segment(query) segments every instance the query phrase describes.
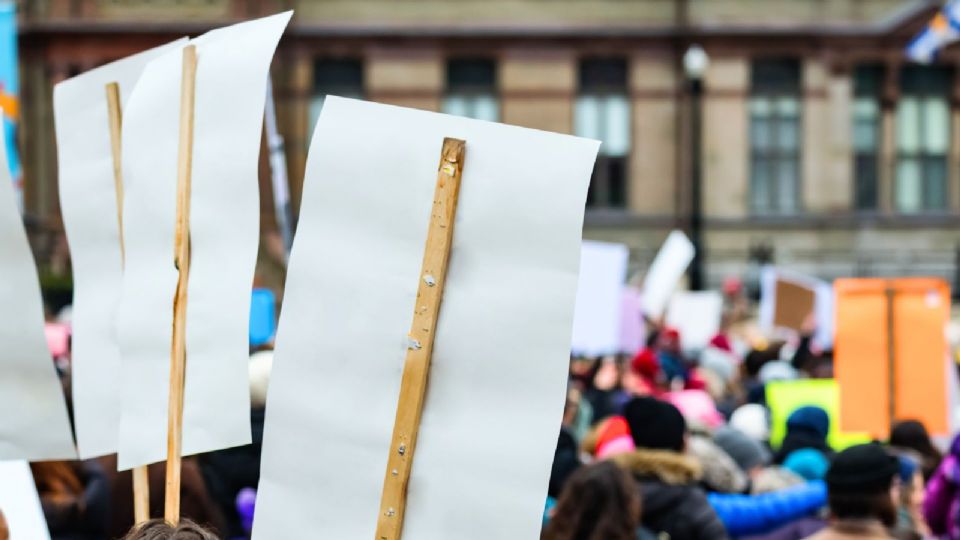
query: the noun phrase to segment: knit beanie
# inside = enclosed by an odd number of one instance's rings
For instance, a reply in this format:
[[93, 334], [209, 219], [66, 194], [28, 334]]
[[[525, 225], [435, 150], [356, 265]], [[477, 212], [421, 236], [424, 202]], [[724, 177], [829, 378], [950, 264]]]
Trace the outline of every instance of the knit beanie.
[[762, 405], [756, 404], [745, 404], [735, 410], [730, 419], [729, 425], [755, 440], [760, 442], [767, 441], [770, 435], [770, 429], [767, 410]]
[[819, 407], [813, 406], [805, 406], [797, 409], [788, 417], [787, 424], [787, 431], [807, 431], [815, 433], [824, 439], [828, 436], [830, 427], [830, 420], [829, 416], [825, 410]]
[[783, 463], [783, 467], [797, 474], [808, 481], [819, 480], [823, 480], [829, 467], [829, 461], [823, 453], [813, 448], [802, 448], [789, 454]]
[[685, 445], [686, 424], [682, 415], [676, 407], [668, 403], [650, 397], [638, 397], [628, 402], [624, 408], [624, 416], [629, 426], [636, 447], [650, 449], [683, 452]]
[[595, 444], [595, 455], [598, 460], [605, 459], [614, 455], [635, 451], [635, 446], [630, 431], [629, 426], [624, 418], [619, 416], [613, 416], [604, 421], [602, 425], [598, 427], [597, 440]]
[[854, 494], [865, 493], [879, 493], [889, 490], [894, 476], [900, 472], [900, 463], [897, 458], [887, 453], [881, 446], [874, 444], [866, 444], [851, 447], [838, 454], [834, 459], [827, 473], [826, 479], [830, 493], [850, 493]]
[[761, 444], [735, 428], [725, 426], [718, 429], [714, 436], [714, 442], [731, 457], [743, 471], [748, 472], [756, 468], [765, 466], [770, 462], [771, 458], [769, 451]]

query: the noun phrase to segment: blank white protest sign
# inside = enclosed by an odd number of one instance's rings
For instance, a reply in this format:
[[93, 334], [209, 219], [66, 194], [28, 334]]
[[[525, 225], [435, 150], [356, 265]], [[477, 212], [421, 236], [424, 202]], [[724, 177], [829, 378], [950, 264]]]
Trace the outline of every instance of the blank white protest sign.
[[4, 137], [0, 129], [0, 348], [0, 412], [0, 460], [45, 460], [74, 459], [76, 455], [64, 396], [45, 337], [43, 308], [38, 277], [19, 211], [8, 166]]
[[624, 284], [626, 276], [629, 253], [627, 245], [592, 241], [583, 241], [581, 248], [580, 273], [576, 297], [576, 301], [571, 349], [574, 354], [589, 356], [596, 356], [617, 353], [620, 347], [620, 320], [622, 309]]
[[[251, 440], [249, 417], [248, 346], [251, 291], [259, 239], [259, 195], [258, 166], [268, 71], [278, 42], [292, 14], [288, 12], [211, 31], [192, 41], [198, 56], [190, 212], [191, 261], [186, 310], [186, 368], [183, 415], [183, 455], [187, 455], [246, 444]], [[122, 357], [122, 406], [119, 437], [118, 466], [121, 470], [164, 460], [167, 455], [167, 422], [174, 294], [178, 276], [174, 258], [182, 51], [174, 51], [151, 62], [145, 69], [126, 107], [123, 129], [123, 169], [126, 188], [123, 220], [126, 256], [118, 321], [118, 330]]]
[[122, 103], [126, 102], [147, 63], [163, 53], [181, 47], [187, 40], [184, 39], [105, 65], [57, 84], [54, 89], [54, 105], [58, 158], [58, 181], [64, 226], [70, 247], [74, 284], [72, 328], [71, 387], [78, 448], [81, 460], [116, 452], [120, 409], [120, 352], [116, 329], [116, 319], [123, 268], [106, 90], [107, 83], [118, 83]]
[[10, 534], [10, 540], [49, 540], [49, 533], [29, 464], [25, 461], [0, 461], [0, 509], [7, 523]]
[[650, 317], [656, 319], [662, 316], [675, 289], [694, 256], [695, 248], [688, 238], [680, 231], [674, 230], [669, 235], [648, 270], [643, 284], [642, 297], [644, 313]]
[[419, 540], [537, 538], [564, 403], [585, 197], [598, 146], [596, 141], [450, 116], [328, 96], [317, 126], [308, 160], [300, 222], [291, 257], [269, 394], [254, 537], [261, 540], [300, 539], [306, 530], [316, 540], [369, 540], [375, 533], [406, 348], [414, 308], [443, 139], [450, 136], [467, 142], [449, 270], [440, 312], [427, 395], [408, 492], [404, 538]]

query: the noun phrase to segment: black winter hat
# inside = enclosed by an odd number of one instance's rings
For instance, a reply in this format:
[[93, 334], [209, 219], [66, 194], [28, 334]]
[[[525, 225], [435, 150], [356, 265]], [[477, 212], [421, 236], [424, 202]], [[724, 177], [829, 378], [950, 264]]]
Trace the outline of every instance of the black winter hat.
[[685, 445], [686, 423], [680, 411], [674, 405], [649, 397], [638, 397], [628, 402], [624, 408], [624, 416], [630, 428], [631, 434], [635, 444], [639, 448], [683, 452]]
[[880, 493], [890, 489], [894, 477], [899, 471], [899, 460], [885, 451], [879, 444], [866, 444], [851, 447], [836, 455], [825, 477], [830, 493]]

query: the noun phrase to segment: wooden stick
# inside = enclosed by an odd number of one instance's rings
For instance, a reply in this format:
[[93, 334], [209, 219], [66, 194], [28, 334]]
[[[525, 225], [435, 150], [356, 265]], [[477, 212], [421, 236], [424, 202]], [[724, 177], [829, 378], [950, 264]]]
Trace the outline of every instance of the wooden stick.
[[[123, 206], [122, 153], [121, 137], [122, 117], [122, 112], [119, 86], [115, 81], [106, 85], [106, 93], [114, 176], [114, 184], [117, 203], [117, 215], [121, 256], [121, 264], [125, 264], [125, 248], [123, 232]], [[133, 468], [132, 475], [133, 483], [134, 517], [136, 526], [150, 520], [149, 509], [149, 479], [147, 465]]]
[[173, 306], [174, 313], [169, 390], [168, 433], [165, 500], [165, 520], [174, 525], [179, 523], [180, 509], [183, 406], [186, 360], [185, 337], [186, 307], [190, 260], [189, 222], [192, 164], [195, 90], [197, 63], [196, 46], [186, 46], [183, 51], [183, 63], [178, 160], [177, 210], [174, 262], [179, 274]]
[[397, 540], [401, 539], [407, 491], [423, 407], [432, 356], [432, 351], [447, 270], [464, 161], [465, 141], [445, 137], [443, 143], [431, 217], [423, 260], [414, 315], [403, 373], [393, 434], [385, 477], [375, 540]]
[[106, 92], [113, 164], [115, 194], [117, 202], [117, 216], [119, 228], [121, 256], [125, 260], [125, 249], [123, 235], [123, 193], [121, 141], [122, 112], [119, 86], [115, 81], [106, 85]]

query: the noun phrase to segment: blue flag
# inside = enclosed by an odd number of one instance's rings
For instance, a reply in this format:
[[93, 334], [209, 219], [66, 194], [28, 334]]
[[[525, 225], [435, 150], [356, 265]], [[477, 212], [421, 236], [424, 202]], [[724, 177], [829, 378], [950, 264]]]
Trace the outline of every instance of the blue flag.
[[960, 0], [950, 0], [941, 11], [937, 13], [924, 29], [907, 45], [906, 52], [907, 57], [912, 61], [925, 64], [932, 62], [936, 55], [941, 49], [960, 38]]
[[[19, 73], [18, 58], [16, 6], [12, 0], [0, 0], [0, 102], [7, 155], [11, 174], [16, 185], [18, 193], [22, 194], [22, 170], [16, 143], [16, 127], [20, 112], [19, 95]], [[20, 197], [22, 207], [22, 195]]]

